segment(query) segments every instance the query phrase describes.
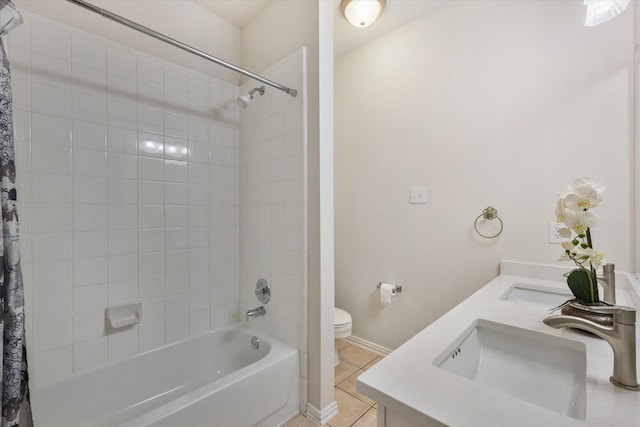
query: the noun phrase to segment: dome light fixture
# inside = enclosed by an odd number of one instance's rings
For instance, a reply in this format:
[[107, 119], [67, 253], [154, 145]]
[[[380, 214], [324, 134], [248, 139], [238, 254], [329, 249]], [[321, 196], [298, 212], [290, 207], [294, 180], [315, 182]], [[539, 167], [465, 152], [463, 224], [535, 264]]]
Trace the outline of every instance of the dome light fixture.
[[583, 4], [587, 6], [587, 13], [585, 26], [592, 27], [610, 20], [625, 10], [629, 4], [631, 0], [585, 0]]
[[386, 4], [386, 0], [342, 0], [341, 3], [340, 8], [343, 15], [353, 26], [361, 28], [368, 26], [374, 22], [380, 15], [384, 9]]

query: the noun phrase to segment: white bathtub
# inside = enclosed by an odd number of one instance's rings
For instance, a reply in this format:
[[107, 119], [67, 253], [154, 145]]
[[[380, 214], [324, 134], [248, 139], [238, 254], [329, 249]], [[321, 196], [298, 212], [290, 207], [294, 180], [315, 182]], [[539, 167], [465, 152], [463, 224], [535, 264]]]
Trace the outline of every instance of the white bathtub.
[[[251, 426], [274, 427], [298, 412], [299, 388], [299, 360], [297, 350], [272, 338], [241, 327], [229, 327], [146, 353], [33, 390], [32, 401], [36, 425], [46, 427], [245, 427]], [[260, 340], [260, 347], [255, 351], [250, 340], [255, 334]]]

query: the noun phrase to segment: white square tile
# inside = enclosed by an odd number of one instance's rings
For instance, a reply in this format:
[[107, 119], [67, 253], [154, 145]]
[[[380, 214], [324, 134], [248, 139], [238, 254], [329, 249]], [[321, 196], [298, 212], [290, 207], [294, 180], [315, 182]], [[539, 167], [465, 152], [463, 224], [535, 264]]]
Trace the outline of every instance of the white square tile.
[[71, 144], [71, 120], [67, 117], [61, 117], [37, 113], [33, 112], [31, 116], [31, 133], [32, 142], [39, 143], [65, 146], [70, 148]]
[[139, 298], [138, 296], [139, 292], [137, 279], [132, 279], [118, 282], [111, 282], [108, 286], [108, 302], [109, 306], [115, 306], [123, 304], [138, 302]]
[[107, 81], [106, 72], [100, 71], [93, 67], [74, 63], [72, 66], [72, 70], [73, 86], [74, 90], [103, 98], [106, 98]]
[[163, 205], [140, 205], [138, 209], [138, 227], [142, 229], [157, 228], [163, 228], [165, 223], [164, 214], [165, 209]]
[[137, 154], [137, 130], [109, 126], [107, 133], [107, 143], [108, 151], [129, 154]]
[[69, 175], [59, 175], [32, 173], [32, 202], [37, 203], [72, 203], [72, 177]]
[[163, 303], [163, 314], [164, 312], [164, 301], [163, 299], [165, 295], [165, 277], [162, 273], [161, 275], [142, 277], [139, 279], [139, 283], [140, 299], [144, 301], [149, 300], [162, 299]]
[[165, 183], [165, 204], [170, 205], [187, 205], [189, 202], [189, 191], [190, 187], [188, 184], [172, 183]]
[[71, 288], [60, 289], [50, 292], [34, 293], [33, 298], [33, 321], [36, 323], [46, 322], [72, 316], [72, 307]]
[[164, 134], [164, 116], [162, 112], [163, 111], [140, 107], [138, 109], [138, 127], [141, 132], [156, 134]]
[[138, 198], [139, 204], [150, 205], [160, 205], [164, 204], [164, 182], [146, 181], [138, 181]]
[[185, 227], [189, 225], [189, 209], [187, 206], [173, 205], [165, 205], [165, 226], [168, 228]]
[[164, 251], [165, 238], [163, 229], [142, 229], [138, 231], [139, 249], [141, 253], [154, 252], [160, 252]]
[[187, 94], [187, 75], [185, 72], [169, 67], [165, 67], [164, 72], [164, 85], [165, 89], [183, 94]]
[[100, 285], [95, 285], [80, 287], [73, 289], [73, 300], [74, 314], [85, 314], [100, 311], [104, 311], [108, 304], [108, 289], [106, 284], [98, 284]]
[[168, 273], [173, 273], [178, 272], [187, 271], [189, 267], [189, 262], [188, 258], [189, 254], [187, 250], [175, 250], [165, 252], [165, 271]]
[[72, 265], [71, 261], [60, 261], [62, 262], [39, 263], [33, 264], [31, 269], [32, 274], [33, 292], [43, 292], [59, 290], [69, 288], [72, 286]]
[[72, 143], [74, 148], [83, 148], [95, 150], [100, 150], [104, 151], [106, 147], [106, 127], [102, 124], [86, 122], [77, 120], [73, 120], [73, 126]]
[[39, 353], [72, 344], [72, 318], [71, 316], [55, 320], [39, 323], [34, 323], [34, 349], [35, 353]]
[[105, 329], [105, 310], [100, 310], [95, 312], [85, 314], [81, 314], [74, 316], [74, 343], [77, 343], [92, 339], [103, 337], [107, 336], [107, 331]]
[[107, 104], [108, 123], [110, 127], [131, 129], [132, 130], [137, 130], [138, 126], [137, 111], [137, 107], [132, 103], [127, 103], [112, 99], [108, 99]]
[[188, 248], [188, 228], [172, 228], [165, 230], [165, 249], [169, 251], [175, 250], [184, 249]]
[[138, 159], [136, 155], [111, 152], [107, 155], [108, 173], [108, 177], [115, 178], [130, 179], [134, 180], [138, 178]]
[[73, 231], [90, 231], [103, 230], [107, 229], [107, 204], [73, 204]]
[[191, 162], [204, 163], [209, 164], [209, 144], [201, 142], [193, 141], [189, 141], [189, 159]]
[[173, 183], [188, 183], [188, 163], [183, 161], [165, 160], [165, 181]]
[[[209, 307], [209, 289], [200, 289], [200, 290], [189, 293], [189, 309], [190, 313], [195, 313], [204, 310], [208, 311]], [[208, 322], [208, 315], [207, 317], [207, 324]]]
[[209, 225], [210, 211], [207, 206], [189, 206], [188, 217], [189, 215], [189, 227], [203, 227]]
[[108, 180], [108, 201], [109, 205], [116, 205], [137, 204], [138, 200], [137, 181], [128, 179], [110, 178]]
[[139, 264], [139, 275], [142, 279], [142, 277], [151, 276], [155, 276], [164, 274], [164, 252], [153, 252], [151, 253], [141, 253], [138, 260]]
[[162, 66], [158, 63], [150, 59], [144, 58], [138, 58], [137, 72], [138, 72], [137, 80], [142, 83], [147, 84], [163, 87], [164, 85], [164, 71]]
[[80, 148], [73, 148], [73, 174], [78, 175], [100, 177], [106, 177], [106, 172], [107, 156], [105, 151], [88, 150]]
[[73, 232], [73, 247], [74, 259], [93, 258], [107, 256], [108, 240], [107, 235], [107, 231], [103, 230], [96, 231], [91, 231]]
[[67, 147], [46, 144], [32, 143], [31, 145], [32, 167], [33, 172], [37, 173], [58, 174], [68, 175], [71, 174], [71, 149]]
[[[147, 300], [142, 300], [142, 313], [144, 313], [142, 320], [143, 324], [153, 323], [165, 320], [165, 302], [164, 298], [157, 298], [159, 299]], [[164, 336], [164, 332], [162, 335]]]
[[79, 259], [73, 261], [73, 286], [76, 287], [105, 283], [108, 281], [108, 258], [104, 257], [95, 258]]
[[32, 52], [31, 73], [32, 81], [63, 88], [68, 90], [71, 89], [71, 63], [67, 60], [66, 60], [35, 52]]
[[109, 361], [114, 361], [126, 358], [137, 354], [139, 350], [138, 329], [135, 325], [133, 328], [122, 330], [112, 332], [108, 337]]
[[188, 313], [188, 294], [179, 294], [179, 295], [166, 296], [166, 315], [167, 319], [170, 319], [176, 317], [186, 316]]
[[188, 136], [188, 121], [186, 116], [178, 114], [165, 113], [164, 115], [165, 127], [165, 133], [168, 137], [172, 137], [186, 139]]
[[208, 197], [209, 195], [208, 186], [203, 184], [198, 184], [190, 183], [188, 191], [189, 205], [207, 205], [209, 201]]
[[137, 86], [136, 81], [131, 79], [122, 77], [114, 74], [107, 74], [107, 99], [118, 101], [131, 105], [135, 105], [137, 102]]
[[109, 281], [114, 282], [123, 281], [129, 279], [134, 279], [138, 277], [137, 255], [123, 255], [121, 256], [115, 256], [109, 257]]
[[138, 154], [141, 155], [151, 157], [157, 157], [161, 158], [164, 157], [164, 137], [161, 135], [145, 132], [139, 132], [138, 139]]
[[[210, 233], [209, 227], [189, 227], [189, 246], [192, 248], [207, 248], [210, 244]], [[217, 240], [211, 240], [212, 241], [217, 243]]]
[[164, 107], [167, 114], [171, 114], [187, 118], [188, 102], [188, 98], [186, 94], [182, 94], [172, 91], [165, 90], [165, 103]]
[[74, 203], [89, 203], [102, 204], [107, 203], [107, 179], [103, 177], [73, 176], [73, 199]]
[[188, 336], [188, 316], [181, 316], [167, 319], [166, 324], [166, 343], [168, 344], [177, 342], [186, 339]]
[[165, 293], [167, 297], [174, 296], [187, 293], [189, 289], [189, 274], [185, 271], [167, 274], [166, 273], [165, 280]]
[[34, 233], [43, 232], [67, 232], [72, 231], [72, 205], [68, 204], [38, 204], [32, 204], [32, 230]]
[[50, 351], [35, 353], [33, 357], [33, 370], [30, 377], [35, 384], [30, 385], [36, 387], [47, 384], [53, 383], [71, 375], [73, 370], [73, 359], [72, 346], [68, 345]]
[[110, 230], [108, 233], [108, 251], [110, 256], [132, 254], [137, 253], [138, 245], [137, 235], [135, 230], [128, 230]]
[[137, 62], [136, 57], [125, 52], [109, 47], [107, 47], [107, 72], [113, 74], [133, 80], [137, 79]]
[[110, 230], [121, 229], [135, 229], [138, 225], [138, 206], [135, 204], [108, 204], [108, 227]]
[[167, 159], [178, 160], [188, 160], [188, 143], [186, 139], [180, 138], [170, 137], [165, 138], [165, 156]]
[[230, 317], [229, 310], [227, 306], [219, 306], [211, 308], [210, 313], [211, 318], [210, 323], [212, 329], [222, 328], [230, 323]]
[[31, 47], [33, 51], [43, 53], [69, 61], [71, 58], [71, 36], [70, 32], [62, 29], [58, 26], [53, 25], [35, 20], [31, 22]]
[[203, 272], [203, 278], [206, 282], [208, 287], [209, 275], [209, 267], [210, 253], [208, 247], [204, 247], [202, 248], [194, 248], [190, 249], [189, 254], [189, 267], [191, 271], [199, 270]]
[[108, 341], [107, 336], [95, 339], [78, 343], [74, 345], [74, 372], [80, 372], [101, 366], [108, 361]]
[[194, 336], [205, 332], [209, 330], [210, 315], [209, 310], [205, 310], [189, 314], [189, 332], [190, 336]]
[[153, 109], [158, 110], [162, 110], [164, 103], [164, 89], [161, 87], [153, 85], [149, 85], [144, 83], [139, 82], [137, 86], [138, 99], [138, 103], [141, 107]]
[[74, 33], [71, 38], [71, 45], [72, 61], [101, 71], [106, 71], [106, 48], [95, 39]]
[[74, 92], [73, 97], [73, 115], [74, 119], [105, 125], [107, 122], [107, 102], [105, 98], [80, 92]]
[[[208, 141], [209, 125], [207, 119], [190, 114], [188, 118], [188, 139], [197, 141], [206, 142]], [[191, 110], [191, 104], [190, 107]]]
[[67, 118], [71, 117], [72, 107], [72, 95], [70, 90], [40, 83], [33, 82], [31, 91], [33, 112], [53, 115]]
[[139, 330], [139, 352], [149, 351], [161, 347], [165, 344], [165, 325], [164, 321], [153, 323], [140, 325]]
[[208, 80], [202, 76], [193, 74], [188, 74], [188, 87], [189, 91], [188, 94], [190, 98], [207, 102], [209, 101], [209, 87]]
[[72, 232], [60, 232], [58, 233], [36, 233], [32, 235], [32, 255], [34, 263], [41, 263], [61, 261], [71, 260], [72, 256], [72, 245], [71, 247], [72, 236]]
[[138, 179], [145, 181], [164, 181], [164, 160], [159, 158], [145, 157], [138, 157]]

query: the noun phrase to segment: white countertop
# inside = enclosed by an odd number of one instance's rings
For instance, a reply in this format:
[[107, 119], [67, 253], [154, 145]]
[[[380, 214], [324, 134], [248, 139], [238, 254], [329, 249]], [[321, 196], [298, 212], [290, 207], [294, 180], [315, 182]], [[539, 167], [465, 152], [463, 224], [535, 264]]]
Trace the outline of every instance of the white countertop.
[[[549, 316], [548, 309], [541, 305], [515, 303], [499, 299], [516, 283], [521, 283], [567, 289], [566, 283], [561, 275], [572, 268], [502, 261], [500, 275], [357, 378], [357, 389], [383, 405], [408, 415], [413, 419], [430, 418], [452, 427], [507, 426], [616, 426], [640, 426], [640, 392], [628, 391], [613, 385], [609, 380], [613, 370], [613, 351], [606, 341], [567, 328], [555, 329], [544, 324], [543, 319]], [[535, 405], [487, 387], [434, 366], [433, 361], [477, 319], [484, 319], [582, 342], [586, 345], [587, 369], [587, 412], [585, 420], [577, 420]], [[619, 305], [639, 306], [640, 287], [632, 274], [616, 272], [616, 298]], [[636, 329], [637, 343], [640, 343], [640, 325]]]

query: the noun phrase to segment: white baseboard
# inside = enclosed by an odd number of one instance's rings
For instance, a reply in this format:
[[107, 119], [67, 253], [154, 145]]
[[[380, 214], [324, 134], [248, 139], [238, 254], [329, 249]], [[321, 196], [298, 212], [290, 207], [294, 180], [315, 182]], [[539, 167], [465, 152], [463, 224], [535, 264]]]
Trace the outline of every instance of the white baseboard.
[[338, 414], [338, 407], [336, 401], [334, 401], [326, 407], [321, 411], [312, 404], [311, 403], [307, 403], [305, 415], [309, 420], [320, 426], [327, 424], [334, 416]]
[[371, 342], [352, 335], [344, 339], [346, 341], [370, 351], [378, 354], [382, 356], [386, 356], [392, 352], [392, 350]]

